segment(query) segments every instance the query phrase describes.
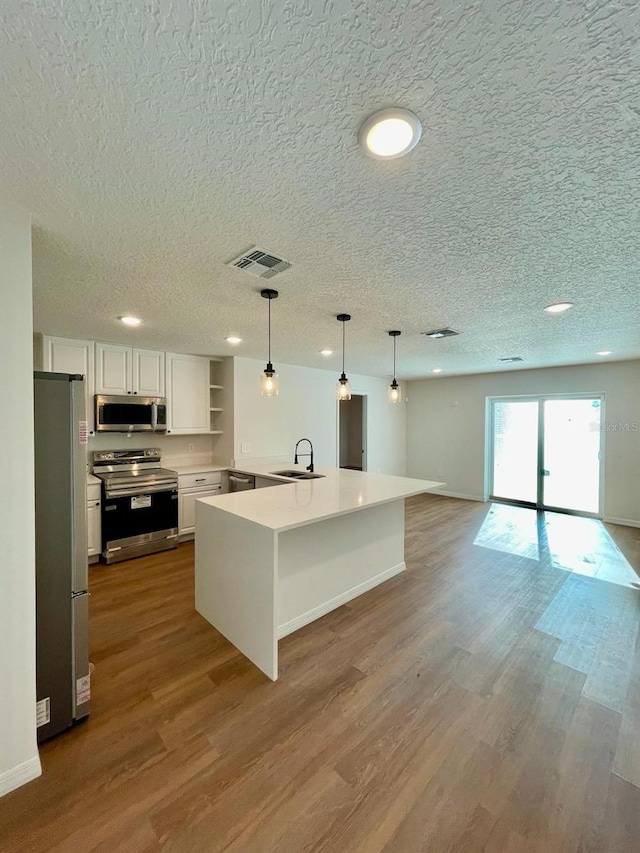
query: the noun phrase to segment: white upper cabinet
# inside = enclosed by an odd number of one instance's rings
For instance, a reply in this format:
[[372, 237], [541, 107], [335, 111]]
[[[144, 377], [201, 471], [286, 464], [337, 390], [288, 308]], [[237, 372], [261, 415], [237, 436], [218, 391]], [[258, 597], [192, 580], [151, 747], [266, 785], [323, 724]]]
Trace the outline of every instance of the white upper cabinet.
[[78, 374], [84, 375], [87, 400], [87, 420], [90, 434], [94, 435], [94, 395], [135, 395], [167, 398], [167, 434], [222, 434], [222, 409], [218, 399], [223, 389], [218, 374], [222, 363], [221, 359], [183, 354], [167, 353], [101, 342], [53, 337], [37, 334], [34, 343], [34, 362], [36, 367], [48, 371]]
[[94, 342], [92, 341], [54, 337], [42, 335], [42, 369], [47, 372], [57, 372], [83, 375], [85, 379], [86, 408], [89, 433], [94, 434]]
[[181, 354], [166, 353], [167, 428], [167, 434], [210, 433], [209, 391], [210, 379], [210, 362], [208, 358]]
[[165, 396], [165, 352], [134, 348], [132, 351], [133, 355], [133, 393], [145, 396]]
[[95, 389], [97, 394], [114, 395], [124, 395], [132, 393], [132, 348], [106, 343], [96, 342], [96, 378]]
[[96, 345], [96, 394], [121, 395], [164, 396], [164, 352], [140, 349], [99, 342]]

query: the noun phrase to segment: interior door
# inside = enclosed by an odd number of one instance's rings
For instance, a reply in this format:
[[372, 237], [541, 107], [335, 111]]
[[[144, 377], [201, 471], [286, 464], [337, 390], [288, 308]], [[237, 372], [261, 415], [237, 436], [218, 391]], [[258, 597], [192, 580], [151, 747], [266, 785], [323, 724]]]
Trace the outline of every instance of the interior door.
[[366, 454], [366, 396], [353, 393], [350, 401], [339, 401], [338, 406], [339, 422], [338, 426], [339, 440], [339, 467], [355, 470], [365, 471], [367, 467]]

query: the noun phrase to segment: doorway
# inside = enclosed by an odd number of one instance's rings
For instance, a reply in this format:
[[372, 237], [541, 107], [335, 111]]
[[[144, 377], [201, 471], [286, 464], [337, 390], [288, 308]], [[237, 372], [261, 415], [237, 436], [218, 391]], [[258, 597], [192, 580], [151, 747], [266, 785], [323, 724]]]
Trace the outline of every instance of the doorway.
[[367, 414], [366, 395], [352, 394], [351, 399], [338, 402], [339, 436], [339, 467], [360, 471], [366, 471], [366, 430]]
[[489, 398], [489, 499], [546, 509], [601, 516], [602, 451], [602, 396], [565, 396], [502, 398]]

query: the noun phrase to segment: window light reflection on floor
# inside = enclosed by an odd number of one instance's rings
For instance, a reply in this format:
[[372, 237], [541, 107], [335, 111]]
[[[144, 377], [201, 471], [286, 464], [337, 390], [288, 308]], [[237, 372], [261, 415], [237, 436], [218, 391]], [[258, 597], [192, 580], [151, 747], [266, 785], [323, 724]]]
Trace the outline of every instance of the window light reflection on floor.
[[533, 509], [493, 503], [474, 541], [474, 545], [500, 551], [538, 561], [548, 559], [551, 565], [562, 570], [631, 588], [640, 589], [640, 578], [622, 553], [601, 521], [596, 519], [551, 512], [538, 512]]

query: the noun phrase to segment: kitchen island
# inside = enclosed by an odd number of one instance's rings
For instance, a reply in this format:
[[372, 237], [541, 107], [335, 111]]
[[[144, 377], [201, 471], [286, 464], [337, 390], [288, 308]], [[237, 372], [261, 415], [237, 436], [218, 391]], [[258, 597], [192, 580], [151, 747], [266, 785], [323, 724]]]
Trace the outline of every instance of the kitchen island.
[[278, 640], [394, 576], [404, 570], [404, 498], [442, 487], [443, 483], [341, 469], [316, 468], [320, 478], [296, 481], [272, 475], [283, 468], [304, 472], [304, 466], [270, 465], [236, 468], [239, 473], [273, 477], [274, 487], [204, 498], [196, 502], [195, 568], [195, 601], [197, 611], [274, 681], [278, 676]]

